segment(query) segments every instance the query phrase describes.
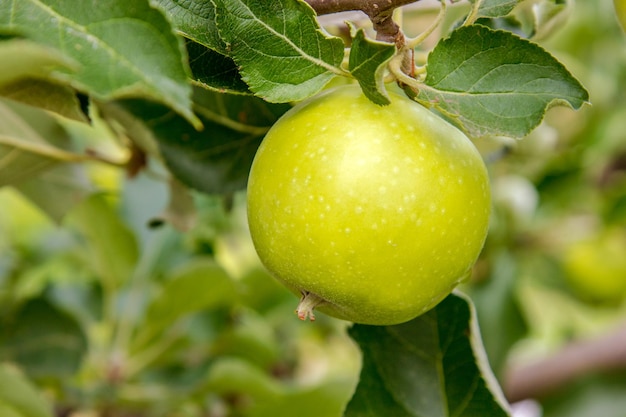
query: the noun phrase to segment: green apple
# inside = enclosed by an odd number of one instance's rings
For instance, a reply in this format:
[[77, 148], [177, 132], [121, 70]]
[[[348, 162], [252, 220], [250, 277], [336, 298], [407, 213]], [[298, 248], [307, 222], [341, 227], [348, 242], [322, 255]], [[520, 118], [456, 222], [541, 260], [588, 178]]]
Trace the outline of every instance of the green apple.
[[626, 296], [626, 229], [616, 227], [605, 230], [594, 236], [573, 243], [567, 249], [563, 260], [568, 282], [581, 298], [595, 302], [620, 303]]
[[427, 311], [448, 295], [461, 280], [468, 275], [482, 248], [486, 236], [490, 212], [490, 190], [486, 167], [476, 148], [463, 133], [422, 106], [400, 94], [391, 94], [391, 105], [377, 106], [364, 96], [358, 86], [343, 86], [325, 92], [294, 107], [271, 128], [255, 156], [248, 182], [248, 216], [251, 235], [259, 257], [269, 271], [289, 288], [303, 297], [297, 310], [299, 317], [314, 319], [313, 308], [342, 319], [366, 324], [387, 325], [407, 321]]
[[616, 11], [616, 15], [619, 22], [622, 28], [622, 30], [626, 30], [626, 0], [614, 0], [614, 6]]

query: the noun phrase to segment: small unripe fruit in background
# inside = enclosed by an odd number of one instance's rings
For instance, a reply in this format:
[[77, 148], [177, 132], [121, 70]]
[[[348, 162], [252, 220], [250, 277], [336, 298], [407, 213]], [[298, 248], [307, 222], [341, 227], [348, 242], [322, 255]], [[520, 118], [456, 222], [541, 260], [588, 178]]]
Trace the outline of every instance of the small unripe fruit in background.
[[622, 28], [622, 29], [626, 31], [626, 0], [614, 0], [614, 4], [617, 18]]

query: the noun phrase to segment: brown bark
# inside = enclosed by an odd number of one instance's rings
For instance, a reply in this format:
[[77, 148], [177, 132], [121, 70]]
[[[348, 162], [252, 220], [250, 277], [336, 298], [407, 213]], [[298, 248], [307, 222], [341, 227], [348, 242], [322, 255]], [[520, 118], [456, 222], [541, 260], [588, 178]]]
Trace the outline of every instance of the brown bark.
[[511, 368], [505, 377], [504, 390], [509, 401], [514, 402], [530, 398], [540, 398], [568, 385], [579, 378], [589, 374], [626, 370], [626, 324], [609, 333], [594, 339], [577, 341], [567, 345], [558, 352], [550, 356], [533, 363]]

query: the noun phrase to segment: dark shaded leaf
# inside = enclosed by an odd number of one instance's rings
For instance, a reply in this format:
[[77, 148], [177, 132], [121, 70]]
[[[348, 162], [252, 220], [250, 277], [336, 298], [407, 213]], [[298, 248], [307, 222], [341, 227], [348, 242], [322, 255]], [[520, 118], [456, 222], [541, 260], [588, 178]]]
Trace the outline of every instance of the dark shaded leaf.
[[78, 324], [72, 317], [56, 308], [45, 299], [34, 299], [26, 302], [9, 322], [3, 323], [0, 329], [0, 358], [18, 363], [30, 375], [38, 377], [67, 377], [73, 375], [80, 365], [87, 346], [86, 338]]
[[498, 376], [502, 376], [502, 370], [511, 347], [525, 335], [528, 330], [516, 298], [516, 280], [518, 269], [514, 258], [506, 252], [498, 253], [492, 256], [492, 270], [490, 276], [483, 282], [472, 286], [470, 294], [475, 305], [481, 329], [486, 352], [491, 366]]
[[191, 40], [187, 40], [187, 48], [189, 56], [189, 61], [193, 77], [201, 86], [223, 92], [240, 93], [250, 94], [248, 87], [241, 78], [238, 68], [232, 59]]
[[432, 310], [407, 323], [391, 326], [376, 326], [354, 325], [349, 332], [363, 352], [363, 365], [359, 384], [346, 410], [345, 417], [376, 416], [415, 417], [488, 417], [508, 416], [507, 406], [487, 364], [471, 303], [463, 295], [451, 294]]
[[245, 188], [250, 167], [257, 149], [265, 134], [282, 113], [289, 109], [289, 105], [279, 105], [271, 104], [252, 96], [223, 94], [196, 88], [195, 100], [197, 104], [195, 108], [205, 127], [204, 131], [197, 131], [184, 120], [162, 106], [141, 101], [128, 101], [123, 104], [125, 108], [145, 123], [152, 131], [158, 143], [160, 151], [169, 169], [182, 183], [194, 189], [207, 193], [230, 193]]

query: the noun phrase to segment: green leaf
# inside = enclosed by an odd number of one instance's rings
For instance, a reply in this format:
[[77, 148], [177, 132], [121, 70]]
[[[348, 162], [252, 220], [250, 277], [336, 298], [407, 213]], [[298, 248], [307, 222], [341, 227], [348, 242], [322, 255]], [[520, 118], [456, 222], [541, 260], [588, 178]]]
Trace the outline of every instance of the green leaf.
[[96, 194], [81, 202], [68, 216], [68, 222], [75, 227], [84, 238], [93, 268], [102, 282], [103, 286], [106, 290], [113, 291], [129, 280], [135, 268], [139, 254], [137, 243], [134, 236], [127, 226], [123, 223], [118, 215], [108, 203], [102, 195]]
[[6, 185], [15, 185], [34, 178], [62, 162], [73, 161], [82, 157], [64, 150], [71, 145], [68, 134], [55, 119], [43, 111], [9, 101], [0, 101], [0, 187]]
[[203, 310], [231, 304], [237, 296], [234, 283], [224, 270], [209, 259], [198, 259], [185, 265], [170, 278], [161, 289], [160, 293], [149, 306], [147, 316], [147, 322], [151, 326], [157, 326], [166, 327], [185, 315]]
[[219, 33], [230, 55], [239, 67], [244, 80], [255, 94], [271, 102], [283, 102], [298, 101], [317, 93], [334, 76], [343, 72], [339, 67], [344, 57], [344, 45], [342, 39], [328, 36], [320, 28], [313, 10], [304, 2], [295, 0], [268, 1], [250, 0], [212, 0], [216, 8], [216, 16]]
[[18, 369], [11, 365], [4, 363], [0, 363], [0, 414], [4, 417], [53, 417], [52, 408], [44, 399], [42, 395], [35, 387]]
[[67, 86], [43, 80], [35, 79], [24, 79], [6, 86], [0, 87], [0, 95], [12, 100], [16, 101], [56, 113], [64, 117], [77, 121], [88, 122], [88, 118], [81, 109], [81, 106], [75, 91]]
[[215, 8], [211, 1], [207, 0], [151, 0], [151, 3], [161, 8], [167, 15], [170, 21], [178, 32], [182, 33], [185, 37], [205, 46], [223, 55], [227, 54], [225, 46], [218, 34], [215, 16]]
[[276, 335], [275, 327], [267, 320], [267, 318], [247, 309], [238, 309], [236, 322], [221, 332], [213, 347], [213, 354], [216, 356], [226, 356], [243, 358], [262, 369], [271, 369], [281, 358], [281, 350]]
[[[281, 384], [259, 368], [244, 360], [226, 357], [222, 357], [214, 363], [207, 376], [208, 384], [211, 392], [220, 394], [226, 397], [242, 395], [251, 400], [246, 409], [246, 415], [252, 417], [291, 417], [295, 415], [303, 417], [339, 417], [346, 400], [352, 388], [350, 383], [343, 378], [335, 378], [316, 385], [303, 387]], [[389, 414], [380, 414], [386, 416], [397, 416]]]
[[417, 99], [424, 104], [433, 106], [464, 128], [470, 136], [502, 135], [520, 138], [525, 136], [541, 122], [547, 109], [554, 104], [568, 104], [576, 110], [588, 100], [588, 93], [560, 62], [538, 45], [505, 31], [495, 31], [479, 24], [456, 29], [449, 37], [438, 44], [428, 57], [428, 71], [423, 88], [419, 92]]
[[221, 92], [234, 93], [243, 93], [250, 94], [247, 84], [242, 80], [235, 62], [230, 58], [209, 49], [198, 43], [191, 41], [187, 41], [187, 48], [189, 56], [189, 62], [193, 77], [201, 86]]
[[18, 412], [15, 408], [10, 405], [6, 404], [0, 400], [0, 414], [4, 417], [23, 417], [23, 415]]
[[54, 167], [48, 171], [43, 173], [36, 178], [23, 182], [14, 186], [18, 191], [34, 204], [51, 219], [59, 224], [66, 214], [77, 204], [88, 196], [93, 190], [87, 179], [84, 166], [80, 166], [71, 164], [65, 164]]
[[130, 2], [122, 0], [88, 3], [63, 0], [25, 0], [17, 2], [0, 2], [0, 29], [11, 32], [16, 32], [49, 47], [56, 48], [78, 65], [75, 72], [59, 71], [57, 76], [64, 79], [76, 89], [103, 99], [109, 99], [133, 96], [148, 97], [170, 106], [198, 127], [199, 123], [191, 110], [190, 89], [187, 78], [189, 72], [185, 62], [184, 46], [181, 38], [175, 36], [169, 23], [158, 10], [151, 8], [147, 0], [137, 0]]
[[81, 110], [74, 90], [61, 84], [55, 75], [55, 69], [63, 69], [70, 72], [77, 69], [77, 65], [58, 51], [24, 39], [12, 39], [0, 43], [0, 95], [18, 101], [52, 111], [74, 120], [87, 121]]
[[346, 401], [351, 394], [352, 386], [345, 378], [334, 378], [321, 384], [310, 387], [303, 387], [297, 390], [293, 390], [278, 398], [274, 401], [265, 401], [261, 402], [250, 411], [250, 417], [293, 417], [296, 409], [298, 417], [340, 417]]
[[242, 359], [223, 357], [215, 361], [208, 373], [207, 378], [207, 383], [213, 392], [220, 394], [244, 393], [250, 396], [253, 400], [260, 401], [271, 401], [281, 396], [283, 390], [282, 386], [258, 367]]
[[70, 72], [77, 69], [77, 64], [67, 57], [55, 49], [35, 43], [31, 41], [22, 39], [13, 39], [0, 42], [0, 86], [4, 87], [18, 80], [28, 78], [39, 78], [43, 79], [51, 77], [55, 70], [63, 70]]
[[24, 304], [13, 318], [2, 327], [0, 334], [0, 358], [18, 363], [30, 375], [41, 377], [51, 377], [62, 378], [71, 376], [78, 370], [87, 347], [86, 337], [74, 318], [56, 308], [45, 299], [33, 299]]
[[198, 88], [194, 97], [197, 104], [195, 108], [205, 127], [204, 131], [198, 132], [184, 120], [172, 114], [166, 109], [157, 105], [140, 101], [128, 101], [123, 104], [126, 109], [149, 126], [158, 142], [160, 151], [170, 171], [184, 184], [194, 189], [207, 193], [230, 193], [245, 188], [250, 167], [257, 148], [265, 134], [273, 124], [291, 106], [272, 104], [252, 96], [222, 94]]
[[507, 407], [499, 388], [493, 382], [494, 378], [486, 362], [473, 309], [468, 299], [458, 294], [452, 294], [430, 311], [407, 323], [391, 326], [377, 326], [355, 325], [349, 330], [350, 335], [359, 345], [363, 354], [363, 363], [359, 385], [346, 410], [345, 417], [370, 416], [419, 417], [435, 416], [440, 417], [488, 417], [508, 416]]
[[372, 40], [367, 38], [363, 29], [359, 29], [355, 31], [355, 27], [350, 24], [353, 39], [349, 59], [349, 69], [352, 74], [359, 83], [365, 95], [373, 102], [380, 105], [390, 104], [390, 101], [385, 89], [383, 79], [386, 65], [394, 55], [396, 49], [395, 45], [387, 43]]
[[[479, 6], [478, 13], [478, 17], [490, 17], [492, 18], [504, 16], [510, 13], [521, 0], [483, 0]], [[471, 3], [476, 3], [477, 0], [470, 0]]]
[[505, 362], [512, 346], [527, 334], [528, 330], [518, 302], [516, 298], [517, 292], [516, 279], [519, 273], [515, 258], [505, 251], [491, 256], [492, 271], [489, 277], [484, 281], [472, 286], [470, 296], [474, 302], [482, 334], [482, 338], [490, 364], [496, 375], [501, 376], [504, 369]]
[[184, 264], [172, 273], [161, 287], [156, 295], [148, 304], [140, 330], [133, 341], [133, 351], [138, 352], [145, 351], [146, 347], [161, 343], [164, 336], [171, 328], [175, 328], [174, 336], [187, 332], [189, 322], [184, 322], [179, 327], [175, 327], [180, 321], [193, 314], [206, 310], [213, 310], [231, 305], [235, 300], [237, 296], [235, 284], [222, 268], [209, 258], [197, 258]]
[[36, 150], [47, 150], [49, 146], [41, 136], [7, 106], [0, 101], [0, 186], [11, 185], [33, 178], [57, 164], [58, 160], [43, 153]]

